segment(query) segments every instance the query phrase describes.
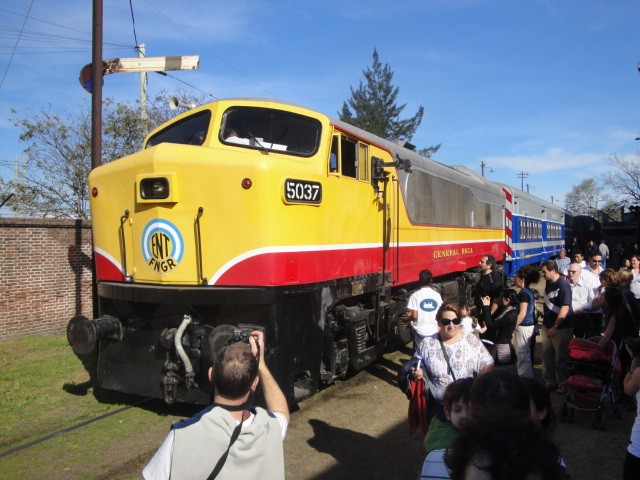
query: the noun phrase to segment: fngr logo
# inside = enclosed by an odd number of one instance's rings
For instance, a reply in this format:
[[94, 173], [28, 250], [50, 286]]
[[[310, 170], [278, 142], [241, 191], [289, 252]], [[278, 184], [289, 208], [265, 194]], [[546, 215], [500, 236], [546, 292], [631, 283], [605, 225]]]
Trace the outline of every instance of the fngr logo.
[[177, 227], [170, 222], [162, 219], [156, 219], [149, 222], [144, 228], [142, 238], [142, 248], [144, 257], [147, 264], [152, 270], [161, 273], [168, 273], [175, 269], [179, 264], [182, 258], [184, 251], [184, 244], [182, 236]]

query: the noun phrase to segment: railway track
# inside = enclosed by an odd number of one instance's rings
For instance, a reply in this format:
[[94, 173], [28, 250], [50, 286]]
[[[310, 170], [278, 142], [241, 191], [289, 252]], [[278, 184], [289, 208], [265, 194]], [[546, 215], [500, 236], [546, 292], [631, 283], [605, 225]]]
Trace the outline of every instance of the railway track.
[[9, 449], [2, 452], [0, 452], [0, 459], [8, 456], [19, 451], [24, 450], [41, 443], [52, 439], [64, 434], [84, 427], [106, 418], [123, 412], [140, 405], [152, 399], [153, 398], [145, 398], [135, 403], [122, 407], [112, 411], [107, 412], [96, 417], [90, 419], [48, 434], [44, 435], [26, 443]]

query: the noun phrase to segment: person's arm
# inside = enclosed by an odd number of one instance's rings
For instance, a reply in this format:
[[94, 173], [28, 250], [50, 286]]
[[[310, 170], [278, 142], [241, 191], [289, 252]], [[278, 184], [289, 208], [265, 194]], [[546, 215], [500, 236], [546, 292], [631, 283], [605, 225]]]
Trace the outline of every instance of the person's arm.
[[491, 324], [491, 300], [489, 296], [481, 297], [482, 307], [481, 316], [479, 320], [480, 325], [485, 328]]
[[409, 309], [407, 313], [408, 317], [410, 318], [409, 325], [411, 329], [415, 329], [415, 322], [418, 318], [418, 314], [417, 310]]
[[268, 410], [275, 413], [280, 413], [286, 418], [287, 424], [289, 421], [289, 408], [285, 397], [278, 384], [267, 367], [264, 357], [264, 334], [260, 331], [254, 331], [251, 335], [255, 341], [252, 345], [252, 351], [257, 354], [255, 344], [259, 346], [260, 353], [258, 374], [262, 388], [266, 405]]
[[[625, 374], [623, 385], [625, 394], [632, 397], [640, 390], [640, 367], [640, 357], [636, 356], [633, 356], [631, 364], [628, 371]], [[628, 353], [632, 355], [632, 351]]]
[[526, 302], [520, 302], [519, 304], [517, 317], [516, 324], [516, 325], [520, 325], [523, 321], [526, 316], [527, 311], [528, 307], [528, 303]]
[[605, 345], [611, 338], [616, 327], [616, 315], [612, 314], [609, 318], [601, 339], [600, 340], [600, 345]]
[[565, 319], [569, 312], [569, 305], [563, 305], [560, 309], [556, 318], [554, 325], [547, 329], [547, 335], [549, 338], [556, 336], [558, 327], [562, 325], [562, 323]]

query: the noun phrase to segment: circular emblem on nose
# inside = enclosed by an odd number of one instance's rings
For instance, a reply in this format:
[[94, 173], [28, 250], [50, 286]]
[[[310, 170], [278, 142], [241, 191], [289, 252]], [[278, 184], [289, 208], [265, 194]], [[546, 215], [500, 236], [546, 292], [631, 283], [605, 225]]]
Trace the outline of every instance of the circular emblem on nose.
[[183, 238], [178, 228], [169, 221], [161, 219], [154, 219], [147, 223], [143, 231], [142, 238], [142, 249], [145, 260], [150, 269], [159, 273], [168, 273], [177, 268], [182, 258], [184, 251], [184, 243]]

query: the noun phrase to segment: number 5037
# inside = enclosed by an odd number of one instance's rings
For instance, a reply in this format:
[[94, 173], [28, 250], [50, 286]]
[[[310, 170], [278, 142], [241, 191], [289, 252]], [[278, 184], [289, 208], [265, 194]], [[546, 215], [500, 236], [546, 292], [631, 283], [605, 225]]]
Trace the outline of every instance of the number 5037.
[[322, 186], [319, 182], [291, 179], [286, 179], [284, 186], [284, 190], [285, 200], [290, 203], [320, 204], [322, 199]]

